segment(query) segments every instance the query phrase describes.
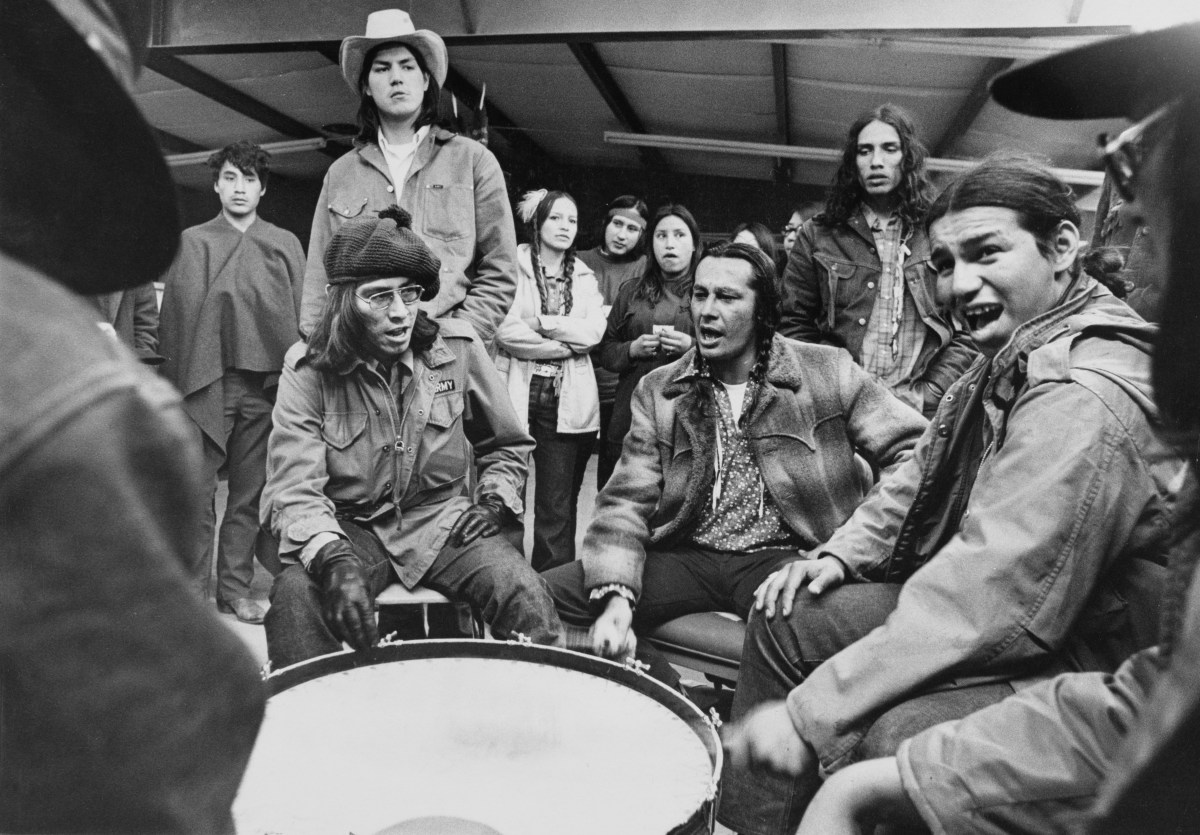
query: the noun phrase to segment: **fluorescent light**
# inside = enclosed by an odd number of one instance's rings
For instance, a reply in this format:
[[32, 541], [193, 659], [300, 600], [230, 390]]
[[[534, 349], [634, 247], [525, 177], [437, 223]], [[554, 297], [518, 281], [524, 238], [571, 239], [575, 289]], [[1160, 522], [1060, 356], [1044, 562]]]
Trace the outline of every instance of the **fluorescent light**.
[[[617, 145], [648, 147], [680, 151], [719, 153], [835, 163], [840, 161], [842, 151], [834, 149], [715, 139], [605, 131], [604, 142]], [[1052, 172], [1067, 184], [1098, 187], [1103, 184], [1104, 172], [1078, 169], [1052, 168]], [[938, 172], [962, 172], [976, 165], [978, 161], [940, 158], [928, 158], [926, 162], [928, 170]]]
[[[312, 138], [293, 140], [263, 144], [259, 146], [273, 155], [320, 150], [326, 146], [327, 140], [321, 136]], [[208, 150], [188, 153], [166, 155], [165, 159], [169, 167], [173, 168], [205, 163], [214, 151], [219, 149]]]

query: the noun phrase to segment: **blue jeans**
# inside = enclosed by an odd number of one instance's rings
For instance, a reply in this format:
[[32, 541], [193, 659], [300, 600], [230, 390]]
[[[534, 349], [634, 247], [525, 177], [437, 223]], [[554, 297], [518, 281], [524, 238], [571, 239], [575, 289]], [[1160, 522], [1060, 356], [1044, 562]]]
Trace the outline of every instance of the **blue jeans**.
[[[461, 548], [446, 544], [420, 582], [423, 586], [467, 602], [479, 610], [497, 637], [508, 637], [520, 632], [539, 644], [554, 645], [562, 643], [562, 626], [544, 580], [529, 565], [505, 536], [481, 537]], [[271, 605], [265, 620], [268, 654], [273, 670], [320, 655], [339, 651], [343, 646], [327, 626], [321, 613], [321, 587], [319, 579], [295, 562], [276, 576], [270, 595]], [[397, 578], [385, 549], [373, 532], [343, 519], [340, 525], [362, 559], [373, 598]]]
[[[866, 583], [845, 585], [816, 597], [803, 590], [797, 597], [791, 616], [768, 619], [757, 613], [749, 622], [732, 712], [734, 723], [763, 702], [782, 700], [819, 665], [884, 622], [896, 605], [901, 584]], [[765, 772], [731, 768], [727, 763], [723, 778], [717, 820], [742, 835], [789, 835], [795, 831], [820, 782], [814, 773], [795, 780]], [[901, 741], [941, 722], [960, 718], [1005, 698], [1015, 691], [1007, 681], [940, 690], [915, 695], [882, 713], [854, 750], [856, 760], [894, 755]], [[903, 663], [903, 659], [880, 659], [881, 668], [892, 663]]]
[[[725, 611], [747, 618], [753, 605], [755, 591], [765, 578], [783, 564], [797, 558], [796, 549], [771, 549], [752, 553], [720, 552], [686, 545], [673, 548], [647, 551], [642, 581], [642, 593], [633, 615], [633, 630], [638, 635], [677, 617], [700, 612]], [[590, 628], [594, 618], [585, 587], [582, 562], [576, 561], [544, 574], [563, 622], [575, 627]], [[680, 679], [663, 657], [646, 642], [639, 642], [638, 657], [651, 665], [650, 673], [670, 686], [677, 687]]]
[[535, 375], [531, 380], [529, 406], [529, 428], [536, 445], [533, 455], [535, 469], [534, 532], [531, 560], [534, 569], [540, 572], [574, 560], [578, 488], [582, 481], [582, 473], [595, 442], [595, 434], [564, 434], [557, 431], [559, 396], [553, 386], [553, 378]]

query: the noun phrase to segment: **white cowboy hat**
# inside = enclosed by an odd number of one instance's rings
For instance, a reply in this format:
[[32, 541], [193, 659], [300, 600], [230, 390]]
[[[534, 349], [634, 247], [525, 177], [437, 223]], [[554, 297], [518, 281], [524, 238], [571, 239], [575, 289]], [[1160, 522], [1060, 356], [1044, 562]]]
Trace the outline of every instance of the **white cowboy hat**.
[[444, 85], [448, 70], [448, 59], [446, 47], [440, 36], [430, 30], [416, 30], [408, 13], [397, 9], [385, 9], [368, 14], [365, 36], [349, 36], [342, 41], [340, 49], [340, 61], [343, 77], [354, 92], [361, 96], [359, 81], [365, 56], [372, 49], [382, 44], [393, 43], [403, 45], [419, 52], [430, 74], [440, 87]]

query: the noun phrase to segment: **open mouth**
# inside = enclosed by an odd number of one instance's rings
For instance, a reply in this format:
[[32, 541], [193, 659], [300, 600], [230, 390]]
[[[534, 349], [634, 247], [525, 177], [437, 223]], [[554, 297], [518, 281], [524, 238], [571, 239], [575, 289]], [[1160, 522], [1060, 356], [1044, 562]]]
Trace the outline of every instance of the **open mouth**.
[[963, 311], [962, 316], [968, 328], [972, 331], [977, 331], [986, 327], [997, 320], [1003, 313], [1002, 306], [995, 304], [987, 304], [972, 307]]
[[723, 332], [716, 328], [709, 326], [701, 326], [697, 328], [697, 336], [701, 344], [710, 345], [718, 340], [723, 336]]

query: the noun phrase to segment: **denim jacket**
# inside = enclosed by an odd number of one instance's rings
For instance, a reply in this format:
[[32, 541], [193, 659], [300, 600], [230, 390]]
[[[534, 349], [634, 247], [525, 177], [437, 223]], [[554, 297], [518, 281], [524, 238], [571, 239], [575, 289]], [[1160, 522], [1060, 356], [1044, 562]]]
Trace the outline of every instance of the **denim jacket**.
[[[790, 255], [782, 282], [783, 302], [781, 333], [803, 341], [824, 343], [847, 348], [856, 361], [861, 361], [861, 348], [875, 303], [882, 269], [872, 234], [860, 212], [854, 211], [847, 224], [829, 227], [810, 220], [803, 225]], [[936, 277], [930, 266], [929, 242], [923, 231], [917, 229], [905, 241], [910, 251], [904, 265], [905, 285], [927, 330], [912, 372], [912, 382], [924, 392], [925, 415], [931, 415], [943, 393], [964, 372], [978, 354], [968, 336], [956, 331], [949, 317], [936, 302]]]
[[456, 520], [473, 501], [467, 477], [473, 454], [478, 474], [472, 495], [496, 494], [517, 517], [522, 513], [521, 495], [533, 442], [515, 416], [504, 384], [471, 327], [456, 320], [440, 320], [441, 332], [428, 349], [413, 355], [413, 376], [402, 398], [379, 373], [362, 361], [342, 375], [318, 371], [305, 361], [306, 346], [299, 342], [288, 352], [273, 415], [274, 427], [269, 441], [267, 479], [261, 502], [262, 521], [279, 540], [281, 556], [294, 556], [317, 532], [340, 534], [339, 517], [350, 519], [373, 530], [387, 549], [402, 583], [412, 588], [432, 564]]
[[[1156, 411], [1150, 396], [1150, 342], [1155, 330], [1089, 277], [1077, 278], [1062, 304], [1023, 325], [991, 363], [982, 357], [947, 393], [911, 459], [878, 485], [878, 489], [818, 551], [841, 558], [856, 581], [904, 582], [898, 605], [885, 624], [824, 663], [788, 696], [793, 721], [827, 768], [841, 766], [878, 713], [917, 691], [966, 678], [1044, 677], [1066, 670], [1113, 670], [1127, 655], [1154, 642], [1166, 540], [1181, 462], [1155, 433]], [[980, 431], [980, 422], [963, 420], [977, 386], [983, 386], [985, 448], [971, 487], [959, 442], [964, 431]]]
[[325, 177], [311, 229], [300, 321], [301, 333], [309, 334], [323, 309], [327, 279], [323, 260], [330, 239], [344, 221], [376, 212], [398, 203], [412, 214], [413, 227], [441, 260], [440, 289], [436, 298], [421, 305], [431, 317], [451, 315], [467, 319], [487, 345], [512, 304], [516, 283], [516, 242], [512, 215], [502, 171], [491, 152], [473, 140], [433, 127], [418, 149], [398, 200], [383, 154], [374, 142], [360, 146], [333, 162]]
[[[807, 548], [823, 541], [858, 506], [863, 494], [854, 452], [860, 452], [885, 473], [906, 462], [927, 421], [854, 363], [844, 351], [801, 343], [776, 335], [771, 348], [767, 379], [744, 421], [746, 434], [767, 490], [785, 522]], [[582, 554], [587, 589], [617, 582], [640, 594], [646, 547], [684, 541], [695, 528], [713, 486], [716, 427], [714, 409], [695, 391], [694, 348], [677, 360], [646, 375], [634, 391], [632, 427], [614, 473], [598, 497], [595, 514], [584, 538]]]

